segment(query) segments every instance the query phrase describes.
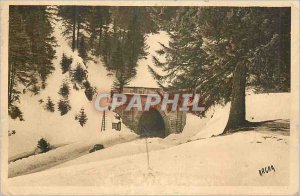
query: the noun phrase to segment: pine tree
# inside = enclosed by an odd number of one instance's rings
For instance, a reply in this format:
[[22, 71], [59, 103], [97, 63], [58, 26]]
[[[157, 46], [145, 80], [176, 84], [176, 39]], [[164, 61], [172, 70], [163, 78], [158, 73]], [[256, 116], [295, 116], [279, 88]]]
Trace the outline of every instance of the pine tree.
[[13, 119], [19, 117], [14, 114], [22, 114], [18, 107], [14, 103], [19, 101], [19, 97], [20, 91], [16, 89], [17, 84], [22, 84], [25, 86], [29, 83], [32, 78], [37, 76], [34, 74], [34, 70], [31, 66], [31, 59], [32, 55], [30, 39], [26, 32], [24, 19], [17, 6], [11, 6], [9, 12], [9, 56], [8, 95], [8, 103], [9, 113]]
[[[53, 29], [50, 23], [51, 14], [48, 11], [47, 6], [10, 6], [9, 15], [9, 69], [8, 92], [8, 105], [9, 109], [13, 107], [17, 108], [15, 103], [19, 101], [19, 91], [16, 86], [27, 89], [35, 94], [39, 93], [39, 89], [46, 87], [46, 80], [50, 73], [51, 74], [54, 69], [52, 62], [55, 55], [53, 48], [55, 45], [55, 40], [52, 34]], [[16, 110], [12, 108], [11, 111]]]
[[173, 31], [176, 24], [171, 21], [177, 16], [177, 12], [179, 9], [179, 7], [169, 6], [165, 6], [167, 7], [153, 7], [150, 13], [153, 17], [153, 21], [155, 22], [159, 29], [159, 30], [169, 32]]
[[50, 112], [54, 112], [55, 110], [55, 105], [52, 101], [50, 97], [48, 97], [47, 100], [45, 107], [46, 110]]
[[[160, 62], [156, 56], [153, 56], [153, 61], [156, 67], [161, 68], [165, 74], [164, 76], [158, 75], [152, 67], [148, 66], [150, 72], [158, 81], [158, 85], [162, 87], [168, 83], [168, 88], [170, 90], [174, 90], [181, 91], [181, 90], [193, 92], [196, 87], [201, 83], [200, 78], [202, 78], [207, 65], [210, 63], [210, 59], [207, 58], [207, 54], [202, 48], [203, 41], [201, 35], [192, 36], [190, 32], [196, 30], [196, 25], [193, 23], [186, 23], [185, 21], [189, 20], [195, 13], [195, 9], [186, 8], [182, 8], [177, 11], [178, 17], [174, 23], [177, 30], [171, 33], [169, 31], [170, 41], [168, 47], [162, 44], [161, 45], [162, 49], [158, 50], [157, 54], [165, 57], [167, 61], [164, 63]], [[173, 81], [169, 84], [168, 81]]]
[[[219, 66], [217, 70], [223, 73], [214, 78], [224, 81], [231, 73], [232, 76], [231, 85], [227, 85], [231, 88], [230, 101], [231, 99], [231, 107], [228, 121], [224, 132], [230, 132], [240, 127], [245, 126], [250, 123], [246, 121], [245, 98], [245, 91], [247, 86], [256, 88], [260, 87], [268, 91], [271, 83], [280, 88], [285, 85], [285, 91], [289, 91], [289, 80], [285, 78], [286, 84], [278, 82], [283, 78], [289, 75], [281, 74], [289, 72], [290, 63], [287, 57], [289, 54], [289, 49], [280, 54], [276, 54], [274, 48], [283, 46], [287, 49], [290, 44], [289, 38], [290, 34], [290, 8], [237, 8], [235, 9], [225, 9], [221, 10], [220, 14], [214, 16], [213, 20], [203, 25], [203, 33], [206, 38], [209, 35], [210, 40], [216, 40], [221, 44], [216, 44], [210, 41], [206, 44], [207, 48], [211, 53], [213, 59], [225, 65], [220, 70]], [[268, 74], [276, 78], [275, 82], [263, 75], [259, 75], [270, 83], [266, 85], [258, 81], [257, 85], [252, 85], [251, 82], [256, 80], [250, 76], [254, 76], [252, 70], [258, 68], [263, 68]], [[212, 10], [203, 10], [201, 16], [212, 15]], [[282, 72], [277, 71], [276, 67], [281, 67]], [[225, 53], [219, 53], [226, 48]], [[221, 18], [223, 22], [219, 23]], [[264, 53], [269, 55], [262, 55]]]
[[50, 144], [48, 143], [46, 139], [42, 138], [38, 141], [37, 148], [40, 149], [41, 153], [44, 153], [49, 151], [50, 150], [51, 150]]
[[64, 98], [68, 98], [70, 92], [70, 88], [68, 82], [66, 81], [64, 81], [58, 93], [59, 94]]
[[72, 38], [71, 46], [73, 51], [79, 48], [80, 37], [84, 36], [84, 34], [80, 31], [84, 30], [88, 23], [87, 18], [90, 13], [90, 11], [91, 7], [85, 6], [58, 6], [58, 16], [60, 16], [63, 22], [64, 31], [63, 34], [67, 39]]
[[[154, 58], [155, 63], [168, 73], [162, 76], [158, 74], [152, 69], [150, 69], [153, 74], [161, 84], [166, 81], [171, 82], [170, 88], [183, 89], [191, 85], [193, 91], [199, 93], [204, 97], [204, 101], [207, 109], [216, 104], [221, 104], [231, 101], [231, 106], [229, 118], [225, 129], [225, 133], [235, 130], [240, 127], [248, 126], [249, 122], [246, 121], [245, 101], [245, 93], [246, 87], [269, 91], [272, 89], [275, 91], [289, 91], [290, 87], [289, 77], [290, 63], [289, 59], [290, 51], [290, 8], [221, 8], [217, 7], [201, 8], [191, 8], [183, 7], [177, 12], [177, 16], [172, 23], [176, 24], [170, 45], [168, 47], [164, 46], [163, 51], [159, 54], [165, 54], [167, 61], [163, 63]], [[186, 29], [189, 33], [180, 35]], [[181, 36], [176, 39], [176, 34]]]
[[72, 37], [72, 42], [71, 44], [73, 52], [76, 48], [76, 33], [77, 15], [77, 10], [76, 6], [58, 6], [58, 16], [60, 16], [62, 18], [64, 30], [63, 35], [67, 37], [68, 38]]
[[[143, 58], [147, 55], [147, 46], [145, 40], [146, 33], [155, 32], [156, 28], [156, 25], [154, 25], [151, 15], [147, 8], [116, 7], [117, 8], [111, 8], [112, 14], [112, 29], [104, 31], [103, 39], [101, 43], [101, 56], [106, 67], [108, 71], [109, 71], [115, 75], [114, 87], [117, 91], [122, 92], [125, 85], [126, 85], [135, 77], [136, 73], [137, 61]], [[124, 17], [125, 14], [128, 17]]]
[[73, 61], [73, 59], [72, 58], [68, 58], [63, 52], [63, 54], [60, 64], [61, 64], [62, 74], [63, 74], [69, 71], [72, 63]]
[[75, 117], [75, 120], [78, 120], [79, 124], [83, 127], [86, 123], [88, 119], [87, 116], [84, 111], [84, 108], [82, 108], [79, 113], [79, 115], [78, 113]]
[[103, 35], [103, 37], [100, 44], [99, 45], [99, 49], [96, 50], [96, 55], [101, 56], [103, 61], [104, 65], [108, 68], [110, 64], [112, 52], [114, 44], [112, 35], [109, 33], [107, 29], [105, 29]]
[[30, 39], [32, 52], [33, 53], [31, 61], [33, 62], [36, 67], [40, 80], [45, 83], [49, 75], [53, 72], [54, 68], [52, 61], [55, 56], [55, 50], [53, 49], [56, 45], [56, 41], [52, 34], [53, 32], [53, 28], [50, 21], [52, 14], [49, 10], [47, 6], [18, 6], [19, 9], [24, 18], [26, 32]]
[[142, 33], [156, 33], [158, 29], [158, 26], [153, 15], [154, 12], [153, 7], [132, 7], [120, 6], [118, 7], [112, 7], [111, 10], [112, 14], [112, 18], [115, 23], [115, 25], [119, 27], [121, 29], [127, 29], [132, 21], [132, 19], [137, 18], [134, 20], [138, 20], [142, 22], [139, 24], [139, 28], [140, 28]]
[[89, 82], [87, 80], [85, 83], [84, 81], [85, 94], [86, 96], [89, 101], [92, 101], [93, 97], [96, 92], [96, 88], [91, 86]]
[[117, 47], [115, 51], [114, 51], [112, 55], [112, 59], [110, 69], [114, 71], [116, 75], [116, 78], [113, 85], [114, 85], [114, 89], [118, 91], [120, 94], [123, 90], [123, 88], [126, 82], [125, 80], [125, 76], [126, 74], [124, 72], [126, 68], [124, 60], [122, 47], [120, 41], [118, 41]]
[[60, 101], [59, 99], [58, 105], [58, 109], [60, 112], [61, 116], [67, 114], [71, 109], [71, 107], [68, 100], [66, 99], [61, 99]]
[[94, 7], [90, 7], [90, 13], [87, 17], [87, 21], [86, 29], [85, 29], [88, 33], [89, 34], [88, 45], [89, 50], [91, 50], [93, 55], [98, 56], [100, 56], [100, 52], [103, 39], [103, 35], [105, 31], [107, 31], [109, 23], [111, 22], [111, 18], [110, 7], [106, 6], [92, 6]]
[[20, 121], [24, 121], [23, 117], [23, 113], [22, 112], [19, 108], [18, 106], [12, 105], [8, 108], [8, 112], [9, 114], [12, 119], [17, 119], [18, 117]]
[[78, 51], [79, 56], [83, 59], [83, 63], [86, 64], [88, 60], [88, 55], [86, 45], [84, 38], [85, 37], [81, 37], [79, 46]]
[[80, 85], [80, 87], [83, 83], [85, 79], [86, 81], [87, 77], [87, 71], [82, 68], [80, 64], [78, 64], [76, 68], [74, 69], [76, 70], [72, 70], [71, 75], [71, 79], [74, 84], [76, 84], [76, 83]]

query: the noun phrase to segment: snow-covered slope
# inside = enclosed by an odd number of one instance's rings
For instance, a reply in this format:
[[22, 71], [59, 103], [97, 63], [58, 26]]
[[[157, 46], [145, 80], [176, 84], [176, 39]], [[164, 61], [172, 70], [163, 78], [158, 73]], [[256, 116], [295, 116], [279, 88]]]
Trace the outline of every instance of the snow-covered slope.
[[[62, 117], [57, 109], [57, 103], [61, 97], [58, 92], [64, 80], [70, 78], [68, 73], [62, 74], [60, 63], [63, 52], [69, 57], [73, 57], [73, 62], [71, 66], [73, 69], [79, 64], [85, 67], [81, 59], [75, 51], [73, 53], [66, 40], [61, 34], [60, 26], [58, 23], [55, 27], [54, 35], [57, 39], [58, 45], [56, 49], [56, 54], [57, 58], [53, 61], [56, 70], [48, 77], [46, 89], [41, 91], [40, 94], [35, 96], [28, 92], [21, 95], [21, 101], [20, 108], [24, 115], [25, 121], [14, 120], [10, 120], [9, 125], [9, 129], [16, 130], [16, 134], [10, 137], [9, 138], [9, 156], [13, 156], [23, 152], [29, 151], [33, 149], [37, 143], [38, 139], [42, 137], [46, 138], [51, 144], [68, 143], [72, 141], [85, 140], [89, 138], [98, 137], [100, 132], [102, 114], [96, 111], [93, 106], [92, 102], [88, 101], [82, 89], [78, 91], [74, 90], [70, 84], [71, 90], [69, 97], [71, 107], [71, 111]], [[91, 62], [87, 64], [88, 78], [92, 86], [94, 86], [98, 89], [110, 89], [110, 85], [112, 82], [112, 78], [107, 77], [107, 73], [104, 67], [99, 63]], [[81, 127], [79, 123], [74, 119], [76, 114], [84, 107], [88, 120], [85, 126]], [[44, 110], [44, 106], [48, 96], [49, 96], [55, 105], [55, 112], [53, 113]], [[40, 104], [38, 100], [43, 99], [44, 103]]]
[[[9, 180], [10, 190], [16, 194], [24, 191], [21, 186], [79, 186], [82, 188], [89, 186], [97, 186], [97, 190], [101, 190], [101, 194], [109, 193], [112, 194], [169, 194], [195, 194], [202, 191], [193, 189], [200, 186], [250, 186], [257, 185], [261, 186], [266, 185], [280, 186], [287, 185], [289, 177], [288, 147], [288, 136], [278, 135], [273, 136], [268, 133], [262, 133], [254, 131], [248, 131], [226, 136], [218, 137], [195, 141], [162, 150], [150, 152], [150, 171], [147, 167], [147, 158], [146, 154], [140, 154], [118, 158], [104, 160], [50, 170], [25, 176], [16, 177]], [[260, 176], [258, 170], [271, 164], [275, 167], [276, 172], [270, 172], [266, 175]], [[185, 186], [184, 190], [177, 192], [181, 186]], [[30, 193], [35, 192], [36, 188], [30, 188]], [[148, 187], [148, 189], [140, 189], [137, 187]], [[70, 193], [76, 194], [73, 190]]]
[[88, 154], [90, 149], [96, 144], [102, 144], [105, 148], [109, 148], [111, 146], [121, 143], [130, 141], [136, 139], [137, 135], [129, 131], [124, 131], [119, 132], [108, 130], [109, 131], [102, 132], [99, 137], [91, 138], [85, 141], [76, 142], [57, 148], [46, 153], [38, 154], [22, 159], [16, 161], [9, 164], [8, 169], [8, 177], [14, 177], [19, 175], [23, 175], [44, 170], [48, 169], [55, 166], [82, 156]]
[[[192, 114], [187, 114], [186, 124], [182, 133], [180, 134], [171, 134], [165, 139], [171, 141], [175, 141], [178, 143], [182, 143], [187, 141], [199, 139], [208, 138], [212, 136], [216, 136], [222, 133], [225, 127], [228, 120], [230, 108], [230, 102], [224, 106], [217, 105], [212, 108], [207, 112], [206, 117], [200, 118]], [[290, 108], [287, 104], [290, 100], [290, 93], [280, 93], [258, 94], [249, 93], [246, 97], [246, 116], [247, 120], [254, 122], [258, 122], [262, 121], [282, 119], [290, 119]]]
[[[69, 57], [73, 57], [73, 62], [71, 66], [73, 69], [79, 64], [83, 66], [88, 72], [88, 79], [92, 86], [97, 88], [97, 92], [110, 92], [113, 81], [113, 77], [108, 74], [100, 59], [96, 59], [96, 61], [89, 61], [85, 67], [77, 52], [72, 51], [67, 41], [62, 35], [61, 25], [58, 21], [55, 27], [54, 36], [56, 37], [58, 45], [56, 49], [56, 58], [53, 62], [56, 70], [48, 77], [46, 90], [42, 90], [40, 94], [35, 96], [28, 92], [20, 96], [21, 101], [20, 108], [24, 115], [25, 121], [13, 120], [9, 120], [9, 130], [16, 130], [16, 134], [9, 137], [9, 157], [16, 157], [25, 152], [32, 152], [36, 146], [38, 140], [42, 137], [46, 138], [50, 144], [57, 145], [88, 140], [91, 138], [102, 138], [100, 131], [102, 119], [102, 113], [95, 110], [92, 102], [88, 101], [82, 89], [78, 91], [74, 90], [70, 84], [71, 90], [69, 97], [71, 107], [71, 111], [62, 117], [57, 109], [57, 103], [61, 97], [58, 92], [64, 80], [70, 78], [68, 73], [62, 74], [60, 63], [63, 52]], [[150, 34], [147, 38], [147, 43], [149, 46], [149, 54], [146, 59], [142, 59], [138, 62], [137, 75], [130, 84], [133, 86], [146, 86], [157, 87], [156, 83], [147, 70], [147, 65], [152, 65], [152, 56], [155, 52], [160, 47], [159, 42], [165, 43], [168, 39], [167, 34], [161, 31], [159, 34]], [[74, 118], [81, 108], [84, 108], [88, 120], [84, 127], [81, 127], [79, 123]], [[55, 104], [55, 112], [53, 113], [44, 110], [44, 106], [48, 95]], [[114, 115], [110, 115], [107, 120], [107, 126], [111, 129], [111, 122], [115, 120]], [[44, 103], [40, 104], [38, 100], [43, 99]], [[130, 131], [127, 129], [122, 129], [122, 131]]]

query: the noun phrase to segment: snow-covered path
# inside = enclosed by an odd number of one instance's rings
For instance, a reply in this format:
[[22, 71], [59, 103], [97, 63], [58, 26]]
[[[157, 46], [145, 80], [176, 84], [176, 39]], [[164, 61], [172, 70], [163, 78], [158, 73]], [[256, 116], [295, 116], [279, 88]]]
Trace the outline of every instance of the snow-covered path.
[[[150, 152], [150, 162], [151, 170], [147, 170], [147, 162], [145, 153], [126, 156], [104, 160], [101, 160], [101, 151], [81, 157], [81, 161], [85, 158], [89, 161], [82, 161], [83, 164], [49, 170], [29, 175], [16, 177], [9, 180], [9, 184], [14, 191], [14, 186], [97, 186], [101, 187], [122, 186], [128, 186], [128, 190], [135, 186], [198, 186], [221, 185], [225, 186], [236, 185], [286, 185], [289, 178], [289, 155], [288, 151], [289, 147], [289, 136], [280, 132], [275, 132], [262, 127], [251, 131], [239, 132], [231, 135], [214, 137], [206, 139], [197, 140], [169, 148]], [[270, 172], [262, 176], [259, 175], [259, 170], [270, 165], [275, 166], [275, 172]]]

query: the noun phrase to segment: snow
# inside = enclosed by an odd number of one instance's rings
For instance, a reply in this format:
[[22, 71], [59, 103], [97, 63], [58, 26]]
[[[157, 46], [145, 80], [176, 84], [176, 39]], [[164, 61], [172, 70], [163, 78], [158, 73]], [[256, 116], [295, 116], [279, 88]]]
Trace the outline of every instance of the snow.
[[[239, 186], [270, 185], [278, 186], [287, 185], [289, 177], [289, 163], [288, 159], [289, 135], [286, 131], [276, 131], [266, 126], [259, 127], [255, 130], [240, 132], [231, 135], [210, 137], [223, 131], [230, 107], [227, 105], [223, 107], [217, 106], [208, 113], [213, 114], [201, 119], [191, 114], [187, 114], [187, 124], [182, 134], [173, 134], [164, 139], [158, 138], [149, 138], [148, 143], [150, 154], [150, 171], [147, 167], [145, 140], [141, 139], [125, 142], [121, 142], [99, 151], [79, 157], [44, 171], [23, 176], [19, 176], [9, 179], [10, 190], [17, 194], [25, 186], [96, 186], [105, 189], [116, 187], [110, 190], [110, 194], [118, 193], [145, 194], [142, 190], [133, 187], [184, 186], [194, 187], [201, 186]], [[273, 108], [264, 109], [259, 113], [250, 113], [251, 118], [263, 120], [271, 120], [288, 117], [289, 108], [279, 103], [283, 100], [288, 101], [289, 93], [279, 93], [275, 94], [252, 94], [247, 96], [247, 111], [251, 111], [251, 103], [256, 103], [258, 109], [271, 99], [281, 113], [270, 114]], [[275, 167], [276, 172], [271, 172], [263, 177], [259, 175], [259, 170], [270, 165]], [[165, 189], [155, 192], [156, 188], [146, 194], [172, 194], [171, 189]], [[67, 146], [60, 151], [68, 152], [68, 148], [77, 149], [73, 147]], [[277, 124], [286, 122], [288, 130], [288, 121], [276, 120]], [[27, 159], [28, 163], [39, 160], [32, 156], [32, 160]], [[262, 113], [266, 114], [264, 119]], [[53, 154], [60, 154], [54, 151]], [[40, 156], [50, 156], [46, 154]], [[32, 194], [34, 189], [30, 189]]]
[[214, 109], [213, 117], [207, 121], [205, 125], [198, 134], [194, 137], [191, 139], [206, 138], [218, 135], [222, 133], [225, 127], [229, 116], [230, 104], [226, 104], [224, 107], [218, 106], [217, 105]]
[[[149, 53], [146, 58], [139, 60], [138, 65], [139, 65], [137, 69], [137, 76], [130, 82], [128, 86], [133, 86], [140, 87], [138, 86], [153, 88], [159, 88], [158, 84], [156, 82], [149, 71], [148, 70], [148, 65], [153, 65], [152, 58], [152, 56], [158, 56], [155, 52], [163, 47], [159, 44], [161, 43], [165, 45], [168, 45], [169, 40], [169, 36], [166, 32], [162, 31], [158, 32], [160, 33], [154, 34], [150, 34], [146, 39], [146, 43], [149, 47], [148, 51]], [[154, 66], [150, 66], [160, 73]], [[158, 58], [158, 59], [162, 60], [162, 57]]]
[[[290, 119], [290, 109], [287, 105], [290, 99], [290, 93], [279, 93], [259, 94], [249, 93], [246, 97], [246, 119], [253, 122], [257, 122], [270, 120], [285, 119]], [[196, 119], [196, 117], [189, 117], [187, 120], [187, 124], [184, 131], [187, 130], [190, 132], [197, 129], [197, 127], [202, 127], [195, 136], [191, 138], [191, 140], [208, 138], [214, 136], [221, 134], [225, 128], [226, 124], [228, 120], [230, 108], [230, 102], [224, 106], [217, 105], [208, 112], [207, 117], [202, 120]], [[212, 115], [212, 118], [209, 116]]]
[[89, 150], [96, 144], [102, 144], [106, 148], [113, 145], [124, 142], [132, 140], [137, 138], [137, 135], [128, 130], [124, 129], [121, 131], [116, 133], [115, 131], [110, 130], [102, 132], [98, 136], [85, 141], [78, 142], [63, 146], [42, 154], [37, 154], [33, 156], [26, 158], [18, 160], [9, 164], [9, 177], [13, 177], [18, 175], [22, 175], [43, 170], [76, 158], [88, 153]]
[[[200, 140], [195, 141], [162, 150], [150, 152], [150, 164], [151, 170], [148, 170], [147, 165], [146, 154], [139, 154], [117, 158], [93, 162], [45, 171], [25, 176], [16, 177], [9, 180], [10, 190], [15, 194], [22, 192], [22, 186], [80, 186], [83, 190], [87, 186], [97, 186], [101, 191], [110, 188], [110, 194], [124, 193], [137, 194], [176, 194], [170, 189], [160, 189], [159, 192], [155, 189], [150, 187], [181, 186], [186, 186], [184, 194], [189, 194], [189, 187], [204, 186], [242, 186], [257, 185], [261, 186], [270, 185], [287, 185], [289, 177], [288, 160], [288, 136], [277, 135], [272, 137], [267, 137], [269, 134], [253, 131], [241, 132], [231, 135]], [[259, 175], [258, 170], [271, 164], [275, 167], [276, 172], [271, 172], [263, 177]], [[148, 186], [147, 192], [136, 188]], [[31, 188], [29, 193], [34, 193], [35, 188]], [[72, 194], [77, 194], [73, 190]]]
[[290, 119], [290, 109], [291, 94], [289, 93], [270, 93], [268, 94], [251, 94], [248, 96], [246, 96], [246, 116], [247, 120], [255, 122], [270, 120], [281, 119]]
[[[218, 105], [208, 111], [206, 117], [200, 118], [188, 112], [186, 120], [186, 124], [182, 133], [178, 134], [172, 134], [163, 139], [159, 138], [148, 138], [149, 142], [150, 150], [161, 150], [176, 145], [196, 140], [208, 138], [221, 134], [225, 127], [228, 119], [230, 107], [230, 103], [223, 106]], [[251, 114], [249, 114], [248, 120], [252, 120], [249, 118], [260, 119], [260, 121], [282, 119], [289, 119], [289, 108], [280, 102], [289, 102], [289, 93], [274, 93], [272, 94], [251, 94], [246, 97], [246, 101], [247, 111]], [[119, 144], [110, 148], [76, 159], [60, 165], [57, 167], [63, 167], [73, 165], [114, 158], [123, 156], [127, 156], [140, 153], [144, 153], [146, 149], [145, 148], [144, 140], [137, 140], [135, 141]], [[255, 112], [251, 108], [254, 103], [265, 108], [264, 112]], [[273, 105], [277, 105], [277, 109], [274, 109]], [[271, 104], [267, 107], [268, 102]], [[275, 111], [273, 112], [266, 112], [268, 111]], [[265, 113], [264, 117], [261, 116]]]
[[[114, 145], [108, 148], [83, 156], [78, 158], [59, 165], [53, 168], [58, 168], [72, 166], [81, 164], [85, 164], [91, 162], [101, 161], [116, 158], [127, 156], [131, 156], [137, 154], [144, 153], [146, 152], [145, 143], [145, 139], [137, 139], [139, 140], [135, 140]], [[154, 151], [162, 149], [167, 148], [174, 145], [164, 142], [164, 140], [160, 138], [148, 138], [148, 143], [149, 151]]]

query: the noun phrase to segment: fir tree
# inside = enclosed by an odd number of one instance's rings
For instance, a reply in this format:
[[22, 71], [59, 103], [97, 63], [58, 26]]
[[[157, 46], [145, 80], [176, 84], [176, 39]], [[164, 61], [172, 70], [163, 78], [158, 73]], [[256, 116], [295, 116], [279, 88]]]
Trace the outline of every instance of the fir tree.
[[55, 52], [54, 48], [56, 45], [56, 41], [52, 34], [53, 32], [53, 28], [50, 21], [52, 14], [49, 10], [47, 6], [18, 6], [20, 11], [24, 18], [26, 32], [30, 39], [31, 44], [31, 48], [33, 55], [31, 60], [36, 67], [37, 72], [39, 77], [42, 82], [46, 83], [46, 80], [51, 73], [53, 72], [54, 68], [52, 61], [55, 56]]
[[81, 36], [85, 36], [80, 32], [86, 27], [88, 23], [87, 18], [90, 13], [90, 11], [91, 7], [85, 6], [58, 6], [58, 16], [60, 16], [63, 22], [64, 31], [63, 34], [68, 39], [72, 39], [71, 43], [72, 49], [73, 51], [79, 48], [80, 40], [79, 40]]
[[84, 81], [85, 94], [86, 96], [89, 101], [92, 101], [93, 97], [96, 92], [96, 88], [91, 86], [89, 82], [87, 80], [85, 83]]
[[50, 144], [48, 143], [46, 139], [42, 138], [38, 141], [37, 148], [40, 149], [41, 153], [44, 153], [49, 151], [50, 150], [51, 150]]
[[[16, 89], [16, 85], [19, 83], [23, 84], [24, 86], [28, 84], [32, 76], [37, 77], [34, 74], [34, 70], [30, 67], [32, 53], [31, 48], [31, 44], [30, 39], [26, 31], [24, 19], [17, 6], [11, 6], [9, 12], [9, 20], [10, 18], [9, 27], [9, 59], [8, 92], [8, 106], [11, 111], [9, 114], [17, 114], [21, 114], [21, 112], [12, 112], [17, 110], [15, 105], [14, 107], [14, 103], [19, 100], [19, 90]], [[17, 118], [15, 115], [12, 118]]]
[[79, 113], [79, 115], [78, 113], [75, 117], [75, 120], [78, 120], [79, 124], [83, 127], [86, 123], [88, 119], [87, 116], [84, 111], [84, 108], [82, 108]]
[[72, 63], [73, 61], [73, 59], [72, 58], [68, 58], [63, 52], [63, 54], [60, 64], [61, 64], [62, 74], [63, 74], [69, 71]]
[[[177, 30], [169, 34], [171, 39], [168, 47], [162, 44], [161, 43], [162, 49], [157, 51], [157, 54], [166, 57], [166, 62], [163, 63], [159, 61], [157, 57], [153, 55], [153, 61], [156, 67], [161, 68], [166, 74], [163, 76], [157, 74], [153, 68], [149, 67], [149, 70], [157, 81], [159, 86], [164, 87], [164, 85], [168, 83], [168, 89], [171, 90], [183, 90], [193, 92], [196, 87], [201, 83], [200, 79], [205, 72], [206, 67], [210, 62], [210, 60], [205, 52], [202, 47], [203, 41], [201, 35], [191, 36], [190, 31], [195, 31], [197, 26], [193, 23], [186, 23], [185, 21], [189, 20], [195, 13], [195, 9], [181, 8], [178, 12], [178, 17], [174, 23]], [[171, 85], [168, 81], [172, 81]]]
[[63, 35], [67, 37], [68, 38], [72, 37], [72, 42], [71, 44], [73, 52], [76, 48], [76, 32], [77, 14], [77, 10], [76, 6], [58, 6], [58, 16], [60, 16], [62, 18], [64, 30]]
[[19, 108], [18, 106], [12, 105], [10, 105], [12, 106], [8, 108], [8, 112], [10, 116], [12, 119], [17, 119], [18, 117], [20, 121], [21, 121], [25, 120], [23, 118], [23, 114]]
[[67, 114], [69, 110], [70, 112], [71, 108], [71, 107], [68, 100], [64, 99], [60, 99], [62, 100], [59, 100], [58, 105], [58, 109], [60, 112], [61, 116]]
[[[104, 64], [108, 70], [115, 75], [114, 88], [119, 92], [123, 91], [124, 86], [128, 84], [136, 75], [136, 69], [138, 60], [144, 58], [147, 54], [147, 46], [145, 40], [146, 32], [155, 32], [155, 26], [147, 8], [141, 8], [117, 7], [112, 10], [112, 16], [113, 21], [112, 26], [113, 27], [109, 32], [108, 30], [104, 31], [103, 40], [101, 46], [101, 54]], [[125, 13], [129, 17], [123, 17]]]
[[[290, 8], [216, 8], [211, 7], [207, 8], [183, 7], [178, 10], [177, 15], [174, 19], [174, 31], [171, 35], [172, 40], [169, 46], [163, 46], [163, 50], [159, 53], [166, 56], [166, 62], [161, 62], [154, 58], [155, 64], [168, 73], [164, 76], [157, 74], [152, 68], [150, 70], [161, 85], [169, 81], [170, 85], [165, 87], [184, 90], [190, 85], [192, 90], [202, 95], [207, 109], [216, 104], [223, 104], [231, 100], [231, 107], [228, 121], [224, 133], [233, 131], [250, 123], [246, 121], [245, 100], [245, 93], [246, 87], [268, 91], [289, 91], [290, 87], [290, 63], [289, 59], [290, 51]], [[194, 33], [180, 33], [185, 31]]]
[[[139, 26], [140, 29], [142, 33], [156, 33], [158, 29], [158, 26], [153, 15], [153, 7], [128, 7], [118, 6], [120, 7], [115, 7], [111, 8], [112, 15], [113, 21], [114, 21], [116, 26], [117, 26], [121, 29], [127, 29], [132, 21], [132, 19], [140, 21]], [[123, 16], [128, 16], [126, 17]]]
[[68, 98], [70, 92], [70, 88], [68, 82], [66, 81], [64, 81], [58, 93], [59, 94], [64, 98]]
[[50, 23], [51, 14], [49, 12], [47, 6], [10, 6], [9, 13], [9, 69], [8, 92], [8, 107], [14, 107], [15, 102], [19, 101], [19, 90], [17, 90], [16, 85], [21, 86], [32, 91], [36, 94], [39, 92], [40, 87], [42, 88], [46, 87], [46, 80], [50, 73], [51, 74], [54, 69], [52, 62], [55, 55], [55, 52], [53, 48], [55, 45], [55, 40], [52, 34], [53, 29]]
[[[128, 74], [125, 73], [127, 68], [125, 65], [124, 59], [124, 55], [120, 41], [118, 41], [117, 47], [115, 51], [114, 51], [112, 55], [112, 59], [110, 68], [115, 72], [116, 76], [116, 78], [113, 85], [114, 89], [118, 91], [120, 94], [123, 90], [123, 88], [130, 80], [130, 72], [126, 78], [126, 75]], [[128, 80], [124, 79], [127, 78], [128, 78]]]
[[70, 80], [72, 80], [74, 84], [79, 83], [77, 84], [82, 85], [84, 80], [86, 80], [87, 76], [87, 71], [82, 68], [80, 64], [78, 64], [76, 68], [74, 69], [76, 70], [72, 70], [71, 75], [72, 79]]
[[46, 110], [50, 112], [54, 112], [55, 110], [55, 105], [52, 101], [50, 97], [48, 97], [47, 100], [45, 107]]
[[90, 13], [87, 18], [88, 23], [87, 21], [86, 30], [89, 35], [88, 43], [89, 47], [88, 47], [92, 52], [92, 54], [96, 56], [100, 56], [100, 51], [102, 46], [103, 36], [104, 32], [107, 31], [109, 23], [111, 22], [111, 18], [110, 7], [106, 6], [92, 6], [94, 7], [90, 7]]
[[101, 56], [105, 66], [108, 67], [109, 67], [110, 62], [114, 43], [112, 35], [109, 33], [107, 29], [105, 29], [103, 35], [103, 37], [100, 44], [99, 45], [99, 49], [96, 50], [96, 55]]
[[84, 38], [85, 37], [81, 37], [79, 46], [78, 51], [79, 56], [83, 59], [83, 62], [85, 65], [88, 60], [88, 55], [86, 45]]

